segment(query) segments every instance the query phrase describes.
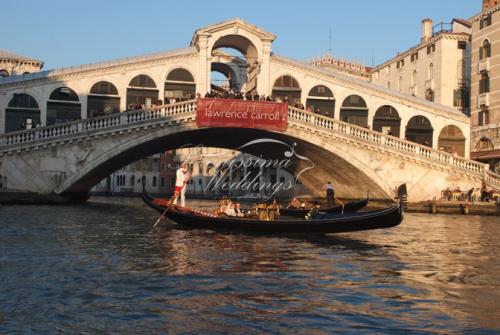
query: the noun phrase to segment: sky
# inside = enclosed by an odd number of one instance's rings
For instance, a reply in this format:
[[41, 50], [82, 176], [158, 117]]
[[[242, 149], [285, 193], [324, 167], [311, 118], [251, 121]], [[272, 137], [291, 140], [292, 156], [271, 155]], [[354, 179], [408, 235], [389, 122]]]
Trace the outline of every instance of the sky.
[[238, 17], [275, 34], [277, 38], [272, 45], [272, 52], [297, 60], [303, 60], [322, 55], [329, 51], [329, 34], [331, 30], [331, 53], [337, 57], [359, 62], [368, 66], [380, 64], [397, 54], [419, 43], [421, 32], [421, 19], [429, 17], [436, 23], [449, 22], [454, 18], [469, 18], [481, 11], [481, 0], [327, 0], [306, 1], [294, 0], [280, 1], [261, 0], [245, 1], [197, 1], [143, 0], [139, 1], [91, 0], [2, 0], [0, 15], [0, 48], [19, 54], [44, 61], [44, 70], [80, 65], [187, 47], [196, 29], [232, 18]]

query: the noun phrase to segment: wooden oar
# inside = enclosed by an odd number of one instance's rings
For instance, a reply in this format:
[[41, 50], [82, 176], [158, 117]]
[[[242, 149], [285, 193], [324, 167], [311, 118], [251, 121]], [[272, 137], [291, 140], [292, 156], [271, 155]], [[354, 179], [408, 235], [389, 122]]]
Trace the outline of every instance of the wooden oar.
[[157, 226], [156, 225], [160, 222], [163, 217], [168, 211], [172, 206], [174, 198], [175, 198], [175, 194], [170, 200], [168, 205], [164, 212], [162, 213], [153, 226], [153, 228]]

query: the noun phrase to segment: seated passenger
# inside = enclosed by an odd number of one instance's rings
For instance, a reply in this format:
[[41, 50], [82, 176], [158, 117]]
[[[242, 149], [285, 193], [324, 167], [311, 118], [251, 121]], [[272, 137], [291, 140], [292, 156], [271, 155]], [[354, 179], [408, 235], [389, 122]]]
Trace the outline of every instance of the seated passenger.
[[298, 198], [294, 197], [290, 203], [288, 207], [289, 208], [300, 208], [301, 206], [301, 202]]
[[245, 215], [242, 209], [241, 210], [241, 205], [240, 203], [236, 203], [235, 206], [235, 210], [236, 216], [240, 217], [244, 217]]
[[227, 204], [225, 214], [228, 216], [236, 216], [235, 205], [235, 204], [230, 201], [232, 200], [229, 200], [228, 205]]

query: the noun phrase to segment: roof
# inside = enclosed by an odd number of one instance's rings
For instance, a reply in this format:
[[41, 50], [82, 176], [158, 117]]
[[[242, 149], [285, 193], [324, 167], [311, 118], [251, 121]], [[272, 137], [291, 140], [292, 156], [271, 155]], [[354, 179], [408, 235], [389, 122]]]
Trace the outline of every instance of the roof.
[[494, 150], [482, 151], [476, 152], [472, 152], [470, 153], [470, 157], [471, 159], [481, 161], [500, 158], [500, 152], [499, 148]]
[[459, 18], [455, 18], [451, 21], [456, 22], [457, 22], [469, 28], [473, 27], [472, 26], [472, 22], [471, 21]]
[[196, 52], [196, 47], [186, 47], [188, 48], [176, 49], [164, 52], [160, 52], [142, 55], [141, 56], [129, 57], [120, 59], [89, 64], [71, 67], [49, 70], [22, 75], [12, 76], [0, 78], [0, 85], [26, 81], [31, 80], [48, 78], [60, 75], [63, 75], [98, 69], [104, 69], [127, 64], [138, 63], [144, 61], [148, 61], [152, 60], [191, 54]]
[[0, 49], [0, 59], [4, 59], [19, 60], [38, 63], [43, 63], [43, 61], [24, 56], [20, 55], [4, 49]]
[[468, 117], [458, 110], [454, 108], [429, 101], [425, 99], [391, 89], [379, 84], [364, 81], [342, 73], [322, 67], [318, 67], [284, 57], [282, 56], [274, 55], [270, 58], [279, 61], [286, 62], [314, 73], [314, 72], [326, 75], [331, 77], [357, 86], [387, 94], [392, 96], [398, 98], [429, 108], [436, 112], [437, 111], [444, 113], [449, 113], [456, 117], [460, 117], [466, 120]]

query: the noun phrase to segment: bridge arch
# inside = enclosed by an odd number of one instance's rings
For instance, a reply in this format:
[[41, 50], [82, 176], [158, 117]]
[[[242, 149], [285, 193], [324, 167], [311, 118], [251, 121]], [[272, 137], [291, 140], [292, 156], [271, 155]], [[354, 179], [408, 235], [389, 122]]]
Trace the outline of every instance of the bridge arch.
[[[141, 158], [163, 151], [177, 148], [183, 146], [188, 138], [190, 143], [201, 144], [207, 147], [220, 147], [230, 149], [234, 149], [257, 138], [270, 138], [279, 140], [289, 143], [297, 143], [297, 147], [314, 160], [315, 166], [313, 170], [302, 174], [301, 182], [308, 188], [318, 190], [317, 195], [322, 196], [321, 185], [327, 180], [332, 180], [336, 186], [338, 193], [345, 197], [356, 198], [363, 196], [368, 189], [374, 198], [389, 198], [387, 191], [390, 187], [383, 178], [377, 175], [376, 171], [368, 166], [354, 153], [346, 153], [345, 149], [339, 148], [334, 142], [326, 141], [323, 136], [310, 136], [306, 140], [301, 138], [300, 128], [294, 128], [286, 133], [280, 133], [254, 129], [240, 128], [205, 128], [193, 129], [189, 126], [184, 125], [176, 127], [156, 128], [142, 132], [132, 140], [113, 142], [113, 147], [109, 148], [95, 147], [91, 153], [92, 157], [72, 175], [67, 178], [55, 191], [68, 195], [87, 192], [91, 187], [114, 171]], [[277, 151], [282, 157], [283, 146], [270, 145], [246, 148], [243, 152], [266, 158], [276, 157]], [[310, 165], [301, 161], [293, 163], [290, 172], [295, 173]]]
[[[222, 74], [226, 78], [229, 83], [229, 89], [231, 89], [239, 91], [241, 88], [237, 83], [237, 75], [233, 68], [229, 65], [225, 63], [217, 62], [211, 64], [211, 73], [216, 72]], [[221, 85], [216, 85], [213, 76], [211, 76], [211, 84], [216, 86], [220, 86]]]
[[374, 116], [372, 125], [373, 130], [389, 134], [396, 137], [400, 137], [401, 119], [397, 110], [397, 109], [390, 105], [383, 105], [377, 109]]
[[277, 75], [273, 82], [272, 93], [272, 97], [276, 99], [278, 98], [283, 101], [288, 100], [288, 104], [292, 105], [295, 104], [301, 104], [301, 97], [302, 91], [301, 86], [299, 82], [293, 75], [289, 74], [280, 74], [282, 75]]
[[116, 113], [120, 112], [120, 96], [117, 87], [112, 83], [108, 81], [98, 81], [93, 84], [89, 91], [87, 99], [87, 117], [89, 118], [103, 115], [111, 113]]
[[306, 108], [311, 106], [311, 111], [316, 112], [319, 108], [319, 114], [334, 118], [335, 114], [335, 96], [333, 92], [327, 85], [320, 84], [314, 86], [308, 90], [308, 94], [306, 100]]
[[9, 132], [18, 130], [34, 128], [41, 120], [39, 103], [31, 95], [24, 93], [17, 93], [12, 95], [11, 99], [9, 101], [6, 110], [6, 132]]
[[159, 99], [159, 94], [158, 85], [150, 75], [144, 73], [140, 73], [133, 76], [128, 83], [127, 87], [127, 91], [126, 104], [128, 108], [132, 105], [143, 105], [147, 106], [153, 104], [157, 104]]
[[81, 104], [79, 96], [72, 88], [65, 86], [59, 86], [51, 92], [47, 101], [47, 125], [67, 122], [81, 119]]
[[464, 158], [465, 153], [465, 149], [466, 139], [462, 132], [460, 128], [454, 125], [447, 125], [442, 128], [439, 134], [438, 139], [438, 149], [452, 154], [456, 154]]
[[340, 111], [340, 120], [346, 122], [360, 126], [364, 127], [368, 126], [368, 117], [369, 109], [366, 100], [358, 94], [351, 94], [344, 99], [341, 106]]
[[406, 126], [405, 134], [405, 138], [413, 142], [431, 147], [433, 143], [433, 130], [431, 123], [427, 117], [421, 115], [418, 115], [411, 117]]
[[194, 76], [192, 72], [188, 69], [184, 67], [176, 67], [169, 70], [165, 77], [164, 90], [164, 94], [165, 100], [170, 99], [178, 99], [183, 98], [187, 96], [195, 97], [196, 93], [196, 81]]

